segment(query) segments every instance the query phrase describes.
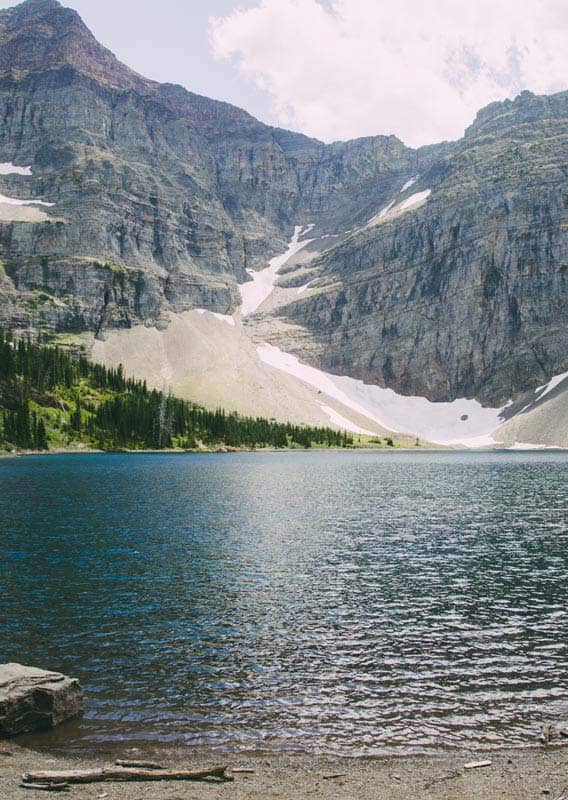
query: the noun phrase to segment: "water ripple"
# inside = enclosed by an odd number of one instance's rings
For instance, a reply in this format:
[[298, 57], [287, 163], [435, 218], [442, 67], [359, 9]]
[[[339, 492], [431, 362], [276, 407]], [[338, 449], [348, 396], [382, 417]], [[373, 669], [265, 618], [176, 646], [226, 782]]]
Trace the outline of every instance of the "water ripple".
[[533, 741], [542, 720], [567, 722], [568, 459], [564, 454], [285, 453], [220, 456], [118, 456], [34, 458], [0, 462], [0, 518], [3, 524], [0, 571], [0, 658], [42, 665], [79, 676], [87, 689], [86, 718], [51, 734], [50, 741], [81, 750], [112, 741], [208, 747], [219, 751], [260, 749], [352, 755], [421, 752], [445, 747], [526, 744]]

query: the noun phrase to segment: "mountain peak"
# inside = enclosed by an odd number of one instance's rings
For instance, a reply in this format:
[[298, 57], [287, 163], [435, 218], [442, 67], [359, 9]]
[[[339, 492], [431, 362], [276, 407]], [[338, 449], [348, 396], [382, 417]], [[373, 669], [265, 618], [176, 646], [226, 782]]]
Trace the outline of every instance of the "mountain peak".
[[13, 78], [20, 79], [31, 73], [56, 69], [68, 66], [105, 84], [123, 88], [142, 88], [147, 82], [119, 61], [115, 56], [98, 42], [75, 10], [65, 7], [57, 0], [26, 0], [19, 5], [0, 12], [0, 74], [9, 75]]
[[24, 27], [39, 21], [56, 15], [57, 20], [60, 24], [65, 20], [69, 21], [74, 18], [80, 19], [78, 13], [72, 9], [66, 8], [57, 0], [26, 0], [18, 5], [8, 8], [0, 12], [0, 23], [4, 29], [13, 32], [19, 28]]
[[173, 113], [210, 127], [224, 129], [230, 124], [264, 127], [246, 112], [229, 104], [211, 100], [189, 92], [183, 87], [170, 84], [159, 84], [138, 74], [119, 61], [112, 52], [100, 44], [76, 11], [66, 7], [56, 0], [26, 0], [19, 5], [0, 11], [0, 76], [19, 81], [31, 74], [47, 73], [70, 67], [80, 75], [86, 76], [104, 86], [123, 91], [134, 91], [143, 96], [152, 96]]
[[61, 3], [56, 0], [25, 0], [15, 8], [17, 8], [24, 12], [39, 10], [50, 10], [62, 8]]
[[564, 91], [551, 95], [538, 95], [528, 90], [524, 90], [513, 99], [493, 102], [478, 111], [474, 121], [466, 130], [465, 135], [467, 139], [477, 136], [494, 135], [513, 126], [525, 126], [526, 131], [530, 135], [530, 127], [536, 123], [541, 123], [544, 118], [568, 117], [568, 92]]

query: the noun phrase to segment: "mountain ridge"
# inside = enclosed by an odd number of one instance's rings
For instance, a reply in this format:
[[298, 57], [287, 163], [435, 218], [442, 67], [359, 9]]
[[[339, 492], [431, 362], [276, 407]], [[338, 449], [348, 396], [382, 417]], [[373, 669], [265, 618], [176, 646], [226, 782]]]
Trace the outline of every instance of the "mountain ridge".
[[13, 171], [0, 175], [0, 221], [0, 325], [52, 335], [91, 333], [101, 340], [116, 330], [147, 326], [165, 329], [173, 316], [204, 308], [222, 315], [239, 315], [242, 286], [275, 255], [284, 251], [295, 225], [312, 226], [309, 243], [280, 270], [273, 299], [242, 322], [255, 341], [271, 343], [319, 368], [436, 401], [471, 396], [495, 405], [530, 390], [568, 368], [566, 314], [568, 260], [565, 149], [568, 144], [568, 91], [543, 97], [529, 93], [481, 109], [461, 140], [412, 149], [392, 135], [325, 144], [297, 133], [267, 126], [233, 105], [197, 95], [176, 84], [158, 84], [133, 72], [96, 41], [77, 13], [52, 0], [29, 0], [0, 14], [0, 161], [32, 168], [26, 177]]

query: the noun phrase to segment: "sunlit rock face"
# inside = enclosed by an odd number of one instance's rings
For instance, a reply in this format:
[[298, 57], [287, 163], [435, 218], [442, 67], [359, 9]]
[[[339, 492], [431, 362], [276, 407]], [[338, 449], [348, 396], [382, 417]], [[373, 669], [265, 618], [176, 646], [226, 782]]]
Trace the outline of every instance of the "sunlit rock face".
[[327, 145], [301, 135], [265, 126], [240, 109], [187, 92], [179, 86], [156, 84], [131, 71], [96, 41], [76, 13], [53, 0], [31, 0], [0, 13], [0, 324], [49, 332], [93, 332], [100, 338], [113, 329], [149, 325], [165, 328], [171, 315], [202, 307], [226, 316], [239, 312], [243, 294], [239, 287], [286, 249], [296, 226], [310, 227], [311, 242], [283, 267], [277, 283], [289, 290], [246, 318], [254, 335], [325, 369], [438, 401], [465, 396], [500, 402], [568, 368], [566, 340], [566, 138], [568, 110], [567, 94], [542, 99], [526, 93], [515, 101], [487, 107], [460, 141], [412, 150], [390, 135]]
[[[443, 401], [469, 395], [499, 403], [567, 369], [568, 281], [568, 225], [565, 154], [568, 146], [568, 93], [542, 98], [525, 93], [512, 103], [495, 104], [482, 111], [471, 128], [406, 191], [406, 195], [431, 189], [431, 195], [401, 214], [387, 204], [370, 224], [313, 262], [309, 292], [276, 313], [282, 321], [297, 324], [273, 339], [274, 343], [311, 357], [319, 366], [339, 374], [348, 374], [401, 391]], [[401, 204], [395, 193], [388, 201]]]
[[104, 316], [104, 326], [157, 321], [165, 310], [181, 311], [196, 306], [207, 306], [224, 313], [240, 303], [238, 284], [248, 280], [247, 269], [258, 269], [283, 249], [297, 220], [308, 216], [344, 226], [379, 200], [390, 185], [421, 159], [394, 137], [381, 137], [327, 147], [306, 137], [265, 126], [240, 109], [189, 93], [180, 87], [149, 82], [120, 63], [93, 38], [76, 13], [53, 2], [32, 0], [0, 13], [0, 160], [31, 167], [31, 176], [16, 174], [0, 175], [0, 194], [53, 202], [49, 220], [36, 219], [34, 225], [3, 216], [0, 243], [6, 274], [19, 294], [42, 290], [62, 300], [64, 306], [48, 304], [36, 317], [52, 327], [95, 327]]

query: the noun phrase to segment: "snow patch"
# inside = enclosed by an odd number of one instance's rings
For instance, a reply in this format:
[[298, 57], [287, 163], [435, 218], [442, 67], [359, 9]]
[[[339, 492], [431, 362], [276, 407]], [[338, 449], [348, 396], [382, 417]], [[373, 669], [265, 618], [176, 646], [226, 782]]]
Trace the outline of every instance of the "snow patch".
[[372, 223], [387, 216], [391, 210], [394, 205], [394, 201], [392, 201], [377, 214], [370, 218], [367, 223], [368, 224]]
[[541, 393], [536, 400], [539, 401], [544, 397], [551, 392], [563, 381], [568, 377], [568, 372], [566, 372], [554, 377], [546, 384], [539, 388], [535, 391], [542, 391], [542, 395]]
[[300, 237], [304, 237], [309, 234], [314, 227], [315, 227], [315, 223], [310, 223], [312, 224], [307, 225], [305, 229], [300, 233]]
[[235, 320], [232, 316], [210, 311], [207, 309], [200, 309], [193, 309], [200, 315], [209, 314], [214, 317], [220, 320], [233, 327], [236, 325]]
[[379, 219], [384, 217], [387, 216], [394, 204], [393, 200], [389, 205], [384, 208], [379, 212], [378, 217]]
[[384, 219], [391, 219], [407, 211], [418, 207], [424, 203], [431, 194], [431, 190], [428, 189], [421, 192], [415, 193], [410, 196], [400, 203], [396, 205], [394, 200], [381, 210], [379, 213], [368, 220], [367, 224], [371, 224]]
[[20, 167], [16, 166], [11, 162], [0, 163], [0, 175], [9, 175], [14, 174], [24, 176], [32, 176], [31, 166], [25, 167]]
[[432, 190], [428, 189], [427, 190], [413, 194], [397, 206], [395, 210], [400, 211], [404, 211], [413, 208], [426, 201], [430, 195]]
[[359, 414], [388, 430], [415, 435], [434, 443], [475, 447], [487, 446], [496, 444], [491, 435], [503, 421], [501, 416], [503, 408], [485, 408], [476, 400], [460, 399], [447, 403], [434, 403], [422, 397], [402, 396], [389, 389], [365, 384], [361, 381], [345, 376], [335, 376], [301, 363], [297, 357], [283, 352], [276, 347], [266, 344], [256, 348], [261, 360], [300, 379]]
[[419, 177], [420, 176], [415, 176], [407, 181], [403, 186], [400, 191], [400, 193], [403, 193], [413, 185], [415, 184]]
[[320, 406], [330, 419], [333, 424], [344, 430], [354, 433], [373, 436], [376, 436], [375, 432], [367, 430], [358, 426], [354, 423], [343, 416], [330, 407], [322, 404]]
[[12, 198], [0, 194], [0, 204], [6, 204], [22, 206], [36, 205], [40, 205], [48, 207], [54, 206], [56, 204], [37, 200], [24, 200]]
[[243, 317], [253, 313], [269, 297], [273, 290], [279, 270], [291, 257], [310, 243], [314, 239], [303, 239], [300, 243], [299, 239], [313, 228], [313, 224], [303, 229], [303, 226], [295, 226], [294, 234], [285, 253], [271, 259], [267, 268], [258, 272], [247, 270], [248, 274], [252, 277], [252, 281], [239, 285], [242, 302], [241, 313]]
[[521, 451], [548, 450], [553, 450], [564, 449], [560, 447], [555, 445], [548, 445], [531, 443], [515, 442], [515, 443], [504, 448], [508, 450]]

